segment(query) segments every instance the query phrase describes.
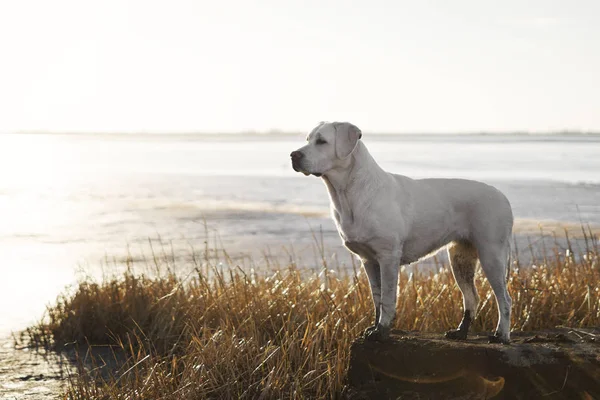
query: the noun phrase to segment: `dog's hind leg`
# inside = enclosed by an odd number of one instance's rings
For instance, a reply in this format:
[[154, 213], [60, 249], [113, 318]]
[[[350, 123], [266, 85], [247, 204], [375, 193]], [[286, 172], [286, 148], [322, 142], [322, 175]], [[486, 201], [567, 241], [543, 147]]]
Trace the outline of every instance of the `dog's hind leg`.
[[459, 340], [465, 340], [471, 323], [475, 317], [479, 301], [479, 297], [475, 285], [474, 279], [476, 266], [478, 259], [477, 251], [471, 243], [467, 242], [454, 242], [448, 249], [448, 254], [454, 277], [462, 293], [463, 299], [463, 308], [464, 312], [462, 320], [457, 329], [446, 332], [445, 337], [450, 339]]
[[490, 337], [490, 342], [503, 343], [510, 343], [510, 329], [512, 300], [507, 289], [507, 273], [510, 248], [510, 241], [506, 239], [503, 243], [492, 246], [488, 246], [479, 250], [479, 255], [482, 268], [492, 288], [497, 301], [499, 318], [495, 334]]

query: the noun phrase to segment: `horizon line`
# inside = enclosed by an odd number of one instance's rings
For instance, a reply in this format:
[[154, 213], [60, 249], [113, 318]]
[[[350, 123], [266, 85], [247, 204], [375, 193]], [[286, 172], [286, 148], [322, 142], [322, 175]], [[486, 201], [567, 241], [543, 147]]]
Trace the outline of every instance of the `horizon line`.
[[[293, 136], [306, 134], [306, 132], [290, 130], [271, 129], [266, 131], [256, 130], [224, 131], [163, 131], [141, 130], [105, 131], [50, 130], [21, 130], [0, 132], [0, 134], [34, 134], [63, 135], [133, 135], [193, 136], [240, 135], [265, 136]], [[522, 130], [502, 131], [487, 130], [446, 132], [424, 131], [416, 131], [412, 132], [404, 131], [383, 131], [379, 132], [363, 131], [364, 134], [371, 135], [407, 136], [424, 135], [452, 135], [471, 136], [494, 135], [536, 135], [543, 136], [560, 135], [577, 136], [600, 135], [600, 131], [573, 130], [569, 129], [563, 129], [559, 130], [535, 131]]]

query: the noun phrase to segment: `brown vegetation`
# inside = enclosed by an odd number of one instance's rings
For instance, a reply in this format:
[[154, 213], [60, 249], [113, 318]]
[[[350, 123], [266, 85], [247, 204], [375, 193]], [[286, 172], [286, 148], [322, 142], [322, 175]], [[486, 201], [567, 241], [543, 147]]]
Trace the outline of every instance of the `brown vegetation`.
[[[207, 398], [338, 398], [343, 387], [351, 343], [373, 320], [373, 312], [368, 282], [361, 271], [347, 272], [322, 269], [320, 275], [303, 272], [294, 266], [267, 275], [251, 274], [236, 267], [226, 268], [199, 263], [189, 276], [179, 276], [171, 271], [166, 261], [154, 260], [163, 273], [150, 277], [134, 272], [131, 264], [122, 275], [99, 283], [83, 282], [70, 294], [60, 296], [55, 305], [49, 308], [45, 321], [27, 331], [31, 344], [59, 349], [104, 345], [113, 350], [109, 354], [121, 363], [109, 362], [106, 356], [93, 358], [95, 369], [83, 362], [69, 380], [64, 395], [67, 399], [148, 398], [179, 399]], [[537, 330], [561, 325], [580, 327], [600, 325], [600, 258], [596, 241], [579, 252], [556, 250], [537, 264], [522, 267], [515, 261], [509, 278], [513, 304], [513, 330]], [[456, 325], [461, 318], [462, 299], [449, 269], [444, 266], [437, 273], [401, 272], [396, 328], [440, 333]], [[472, 330], [489, 332], [494, 329], [497, 315], [493, 293], [479, 269], [477, 282], [482, 302]]]

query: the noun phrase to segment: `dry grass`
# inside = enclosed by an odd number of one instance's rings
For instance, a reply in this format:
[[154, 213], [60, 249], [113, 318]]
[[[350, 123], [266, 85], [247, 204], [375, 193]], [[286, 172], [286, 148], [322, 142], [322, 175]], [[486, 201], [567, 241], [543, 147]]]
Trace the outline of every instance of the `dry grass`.
[[[351, 343], [371, 322], [373, 314], [368, 283], [363, 273], [344, 273], [329, 271], [319, 276], [301, 272], [293, 266], [266, 276], [248, 275], [238, 268], [226, 269], [200, 264], [190, 276], [179, 277], [166, 268], [161, 276], [150, 278], [132, 272], [131, 267], [121, 276], [98, 283], [82, 282], [73, 294], [60, 296], [55, 306], [49, 307], [46, 322], [28, 330], [29, 337], [34, 344], [59, 348], [90, 345], [111, 345], [116, 358], [123, 357], [127, 360], [117, 368], [105, 367], [106, 356], [94, 358], [96, 369], [91, 370], [82, 363], [69, 381], [63, 398], [72, 399], [94, 399], [305, 398], [336, 398], [341, 392]], [[557, 250], [538, 265], [519, 269], [516, 262], [510, 276], [510, 286], [514, 307], [512, 326], [514, 330], [536, 330], [562, 325], [577, 327], [600, 325], [600, 268], [597, 241], [576, 255]], [[402, 329], [441, 332], [456, 325], [460, 319], [462, 299], [450, 271], [444, 267], [437, 273], [401, 273], [396, 326]], [[473, 329], [477, 331], [493, 331], [497, 316], [495, 302], [489, 286], [479, 270], [477, 280], [482, 302]], [[213, 278], [206, 279], [207, 267]]]

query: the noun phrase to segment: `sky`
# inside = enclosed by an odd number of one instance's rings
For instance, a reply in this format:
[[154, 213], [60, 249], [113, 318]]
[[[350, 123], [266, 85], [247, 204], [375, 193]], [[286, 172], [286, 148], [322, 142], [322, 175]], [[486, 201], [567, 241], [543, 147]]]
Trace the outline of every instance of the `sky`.
[[291, 1], [189, 1], [113, 0], [94, 1], [0, 0], [0, 132], [27, 131], [112, 132], [225, 132], [282, 130], [307, 132], [321, 120], [349, 120], [368, 132], [401, 132], [600, 131], [600, 1], [527, 1], [511, 0], [501, 1]]

